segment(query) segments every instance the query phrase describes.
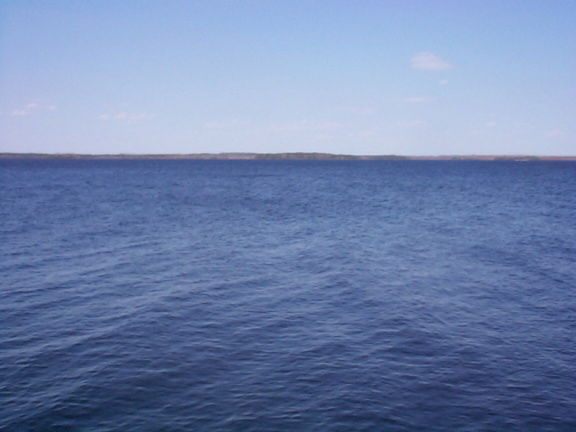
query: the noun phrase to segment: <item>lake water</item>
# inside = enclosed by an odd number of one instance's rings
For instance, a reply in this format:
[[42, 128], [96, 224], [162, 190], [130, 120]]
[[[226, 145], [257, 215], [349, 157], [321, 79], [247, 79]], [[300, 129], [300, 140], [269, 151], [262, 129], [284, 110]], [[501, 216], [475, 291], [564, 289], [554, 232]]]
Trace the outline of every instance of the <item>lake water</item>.
[[576, 431], [576, 162], [391, 161], [320, 161], [0, 160], [0, 431]]

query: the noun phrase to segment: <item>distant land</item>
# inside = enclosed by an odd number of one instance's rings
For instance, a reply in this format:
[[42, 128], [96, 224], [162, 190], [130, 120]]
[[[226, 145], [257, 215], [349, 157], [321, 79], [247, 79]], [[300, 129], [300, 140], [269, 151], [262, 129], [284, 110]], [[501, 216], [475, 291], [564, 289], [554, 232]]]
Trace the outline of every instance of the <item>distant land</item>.
[[229, 153], [204, 153], [182, 154], [86, 154], [64, 153], [0, 153], [0, 158], [7, 159], [129, 159], [186, 160], [448, 160], [511, 161], [576, 161], [576, 156], [541, 156], [519, 155], [460, 155], [426, 156], [378, 155], [351, 155], [309, 152], [281, 153], [249, 153], [231, 152]]

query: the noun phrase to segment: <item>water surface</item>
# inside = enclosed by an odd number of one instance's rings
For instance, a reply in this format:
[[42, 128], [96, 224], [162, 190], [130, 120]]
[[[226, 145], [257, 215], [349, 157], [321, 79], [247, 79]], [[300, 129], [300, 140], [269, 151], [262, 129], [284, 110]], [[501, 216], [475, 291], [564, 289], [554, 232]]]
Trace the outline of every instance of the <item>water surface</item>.
[[215, 431], [572, 431], [576, 429], [576, 163], [564, 162], [391, 161], [191, 161], [1, 160], [0, 165], [0, 430], [13, 431]]

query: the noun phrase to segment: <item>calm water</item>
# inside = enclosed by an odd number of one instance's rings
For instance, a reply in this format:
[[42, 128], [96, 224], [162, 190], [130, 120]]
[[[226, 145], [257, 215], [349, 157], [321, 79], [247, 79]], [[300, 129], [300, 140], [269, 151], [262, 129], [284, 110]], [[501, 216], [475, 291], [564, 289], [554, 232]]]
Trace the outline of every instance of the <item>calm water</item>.
[[575, 431], [576, 423], [576, 162], [433, 162], [399, 161], [355, 162], [191, 161], [0, 161], [0, 431]]

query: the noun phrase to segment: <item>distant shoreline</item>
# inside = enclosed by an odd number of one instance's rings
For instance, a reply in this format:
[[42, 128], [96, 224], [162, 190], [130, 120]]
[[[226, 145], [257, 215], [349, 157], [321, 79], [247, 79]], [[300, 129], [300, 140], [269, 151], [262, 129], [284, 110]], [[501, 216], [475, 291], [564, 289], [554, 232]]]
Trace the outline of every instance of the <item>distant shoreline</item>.
[[425, 156], [377, 155], [353, 155], [322, 153], [243, 153], [206, 153], [184, 154], [86, 154], [64, 153], [0, 153], [0, 159], [70, 159], [133, 160], [253, 160], [375, 160], [433, 160], [442, 161], [457, 160], [500, 161], [576, 161], [576, 156], [542, 156], [520, 155], [459, 155]]

